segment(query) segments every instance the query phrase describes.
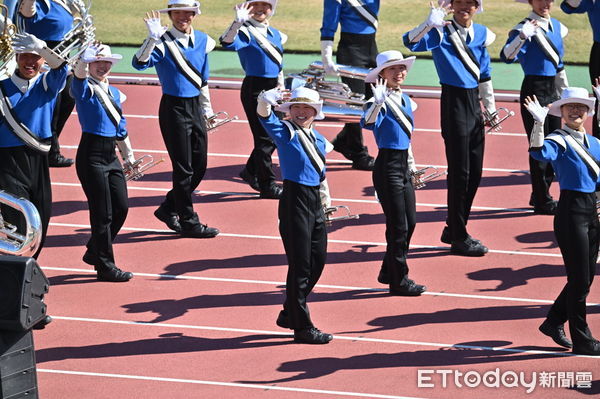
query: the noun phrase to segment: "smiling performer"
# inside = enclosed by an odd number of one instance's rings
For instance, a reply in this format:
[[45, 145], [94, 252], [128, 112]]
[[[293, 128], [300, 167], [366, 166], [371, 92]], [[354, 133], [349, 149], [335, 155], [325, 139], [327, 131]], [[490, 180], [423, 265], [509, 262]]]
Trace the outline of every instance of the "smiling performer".
[[[537, 98], [526, 97], [524, 105], [534, 117], [535, 122], [530, 141], [530, 155], [538, 160], [552, 163], [558, 179], [561, 191], [554, 223], [554, 230], [563, 258], [567, 275], [567, 283], [555, 301], [544, 322], [540, 327], [540, 331], [551, 338], [559, 345], [573, 348], [573, 353], [587, 355], [600, 356], [600, 343], [594, 339], [586, 321], [586, 300], [595, 274], [600, 238], [600, 224], [598, 218], [596, 193], [600, 179], [600, 140], [587, 134], [583, 126], [588, 116], [594, 113], [595, 98], [589, 98], [586, 89], [573, 87], [564, 89], [560, 100], [554, 102], [549, 109], [541, 106]], [[563, 118], [564, 125], [544, 138], [544, 120], [547, 114]], [[569, 321], [569, 329], [572, 342], [565, 337], [563, 324]], [[600, 81], [596, 81], [595, 91], [600, 95]]]
[[[16, 53], [17, 68], [14, 74], [8, 78], [0, 81], [0, 107], [2, 116], [0, 120], [0, 188], [18, 197], [22, 197], [33, 203], [40, 215], [42, 226], [42, 236], [40, 246], [34, 257], [38, 256], [43, 246], [47, 232], [50, 217], [52, 200], [48, 160], [48, 152], [50, 148], [52, 114], [57, 96], [64, 86], [67, 74], [67, 62], [47, 47], [46, 43], [30, 34], [17, 34], [13, 40], [13, 48]], [[24, 221], [21, 214], [13, 209], [3, 207], [2, 214], [6, 221], [18, 227], [18, 232], [23, 232]], [[44, 61], [52, 70], [40, 74]]]
[[94, 266], [99, 281], [125, 282], [133, 277], [132, 273], [120, 270], [115, 264], [112, 243], [125, 221], [128, 211], [127, 187], [123, 170], [115, 152], [115, 143], [121, 150], [122, 154], [127, 154], [126, 161], [131, 162], [136, 161], [127, 140], [126, 121], [122, 114], [121, 104], [125, 96], [116, 87], [110, 86], [107, 78], [114, 63], [122, 59], [121, 55], [111, 53], [109, 46], [96, 44], [87, 48], [74, 66], [74, 76], [71, 91], [76, 103], [77, 112], [83, 133], [78, 147], [76, 159], [76, 171], [87, 199], [90, 214], [91, 236], [87, 244], [87, 250], [83, 257], [83, 261]]
[[224, 48], [237, 51], [241, 63], [246, 75], [243, 81], [240, 94], [245, 113], [246, 113], [254, 141], [254, 148], [244, 168], [240, 173], [240, 177], [254, 189], [260, 192], [260, 198], [277, 199], [281, 197], [282, 187], [275, 182], [271, 156], [276, 147], [260, 123], [256, 114], [257, 98], [261, 91], [270, 89], [283, 85], [282, 63], [283, 59], [283, 45], [287, 40], [287, 36], [271, 26], [268, 19], [275, 11], [277, 0], [259, 1], [252, 0], [235, 6], [236, 17], [234, 21], [221, 37], [220, 41]]
[[[404, 44], [412, 51], [431, 51], [441, 85], [441, 128], [445, 146], [448, 169], [447, 181], [448, 189], [447, 199], [448, 207], [447, 225], [442, 232], [441, 241], [451, 245], [451, 252], [458, 255], [471, 256], [483, 256], [488, 252], [488, 248], [468, 234], [466, 227], [475, 195], [479, 186], [482, 174], [485, 136], [480, 100], [488, 113], [493, 114], [496, 110], [491, 77], [490, 57], [487, 48], [495, 39], [495, 34], [483, 25], [473, 23], [473, 16], [483, 10], [482, 0], [453, 0], [447, 5], [436, 7], [431, 3], [431, 11], [426, 21], [403, 36]], [[445, 15], [450, 12], [454, 13], [453, 19], [449, 21], [444, 20]]]
[[[313, 121], [323, 119], [322, 104], [318, 92], [304, 87], [299, 87], [290, 93], [276, 88], [262, 93], [258, 97], [257, 112], [260, 120], [269, 136], [274, 140], [278, 150], [283, 178], [283, 192], [279, 204], [279, 228], [289, 265], [286, 283], [286, 299], [276, 323], [279, 327], [294, 329], [294, 341], [312, 344], [326, 344], [332, 339], [332, 335], [319, 331], [312, 323], [307, 305], [306, 299], [319, 279], [325, 264], [327, 247], [327, 234], [325, 226], [325, 218], [321, 201], [320, 186], [325, 179], [325, 157], [327, 140], [312, 127]], [[272, 106], [276, 106], [282, 100], [288, 100], [279, 106], [276, 110], [289, 113], [290, 119], [282, 121], [272, 111]]]
[[[202, 180], [207, 168], [207, 137], [206, 118], [213, 115], [208, 86], [209, 66], [207, 54], [214, 48], [215, 42], [207, 34], [192, 28], [192, 21], [200, 12], [199, 3], [192, 0], [169, 0], [167, 9], [149, 12], [144, 20], [150, 34], [133, 58], [133, 67], [140, 71], [155, 66], [163, 91], [159, 111], [159, 126], [173, 166], [172, 180], [173, 186], [154, 215], [171, 229], [186, 237], [209, 238], [218, 236], [219, 230], [200, 223], [199, 217], [193, 210], [192, 194]], [[173, 25], [170, 29], [161, 26], [159, 13], [167, 13]]]
[[416, 57], [404, 58], [399, 51], [390, 50], [380, 53], [377, 57], [377, 66], [366, 75], [365, 83], [372, 83], [373, 98], [367, 101], [361, 123], [366, 128], [374, 132], [379, 151], [373, 173], [373, 183], [386, 218], [386, 236], [387, 246], [378, 281], [384, 284], [389, 284], [390, 294], [402, 296], [418, 296], [426, 290], [425, 286], [417, 284], [407, 276], [409, 271], [406, 259], [411, 237], [416, 224], [416, 213], [415, 194], [411, 175], [416, 169], [411, 155], [410, 142], [413, 129], [413, 112], [418, 107], [407, 95], [402, 93], [401, 86]]
[[[550, 17], [550, 11], [554, 0], [516, 0], [520, 2], [529, 2], [532, 9], [530, 14], [510, 31], [508, 39], [500, 54], [501, 58], [507, 63], [519, 62], [525, 74], [520, 93], [521, 106], [521, 114], [525, 130], [529, 138], [534, 124], [534, 120], [523, 105], [526, 98], [535, 95], [541, 105], [545, 106], [558, 99], [563, 88], [568, 86], [567, 78], [562, 59], [564, 51], [563, 46], [563, 38], [568, 34], [568, 29], [556, 19]], [[554, 171], [550, 163], [537, 160], [529, 156], [529, 163], [532, 191], [529, 203], [537, 214], [551, 215], [555, 213], [557, 203], [550, 194], [549, 190], [554, 177]], [[546, 120], [544, 127], [545, 135], [560, 128], [560, 118], [555, 116], [549, 116]]]

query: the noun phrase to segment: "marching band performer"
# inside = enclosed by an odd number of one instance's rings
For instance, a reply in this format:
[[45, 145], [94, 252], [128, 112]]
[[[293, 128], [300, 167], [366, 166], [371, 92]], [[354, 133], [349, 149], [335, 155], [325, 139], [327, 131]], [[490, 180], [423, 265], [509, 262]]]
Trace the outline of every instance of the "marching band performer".
[[[324, 0], [324, 6], [321, 31], [321, 52], [323, 64], [327, 73], [337, 73], [337, 69], [333, 59], [333, 40], [339, 24], [342, 27], [336, 55], [338, 63], [356, 67], [371, 68], [376, 67], [375, 59], [378, 53], [376, 42], [376, 34], [378, 26], [379, 0]], [[373, 170], [374, 158], [368, 154], [368, 148], [364, 145], [361, 127], [359, 123], [347, 123], [333, 141], [334, 149], [352, 161], [352, 167], [361, 170]], [[348, 85], [353, 92], [364, 94], [367, 99], [371, 97], [370, 89], [361, 79], [352, 79], [343, 77], [342, 81]]]
[[[448, 4], [438, 7], [431, 3], [431, 11], [426, 21], [403, 36], [404, 44], [412, 51], [431, 51], [441, 85], [441, 130], [445, 145], [448, 168], [447, 182], [448, 188], [448, 208], [447, 225], [442, 232], [441, 241], [450, 244], [452, 254], [468, 256], [483, 256], [488, 252], [488, 248], [467, 233], [466, 227], [474, 198], [480, 183], [482, 172], [485, 136], [483, 119], [479, 100], [490, 115], [496, 112], [491, 76], [490, 58], [487, 48], [495, 39], [495, 34], [483, 25], [473, 23], [473, 16], [483, 10], [482, 0], [453, 0]], [[443, 18], [450, 12], [454, 14], [452, 20], [447, 21]]]
[[[535, 96], [526, 98], [524, 105], [529, 111], [535, 121], [530, 140], [530, 155], [538, 160], [552, 163], [561, 189], [556, 215], [554, 219], [554, 232], [564, 260], [567, 277], [567, 283], [549, 311], [546, 319], [539, 328], [542, 333], [552, 338], [558, 345], [573, 349], [573, 353], [587, 355], [600, 356], [600, 342], [594, 339], [586, 321], [586, 300], [595, 274], [600, 238], [600, 224], [598, 217], [595, 192], [600, 182], [600, 140], [587, 134], [583, 126], [588, 116], [594, 113], [595, 98], [589, 98], [586, 88], [564, 88], [560, 99], [552, 103], [549, 109], [542, 106]], [[563, 117], [564, 126], [545, 136], [544, 129], [544, 120], [547, 114]], [[569, 321], [569, 329], [572, 342], [565, 336], [563, 324]], [[600, 95], [600, 81], [596, 81], [595, 92]]]
[[[550, 17], [550, 11], [554, 0], [529, 0], [532, 10], [530, 14], [510, 31], [508, 39], [500, 54], [501, 58], [507, 63], [519, 62], [525, 74], [520, 93], [521, 107], [521, 114], [525, 130], [529, 138], [534, 124], [534, 120], [523, 105], [525, 98], [535, 95], [540, 103], [545, 106], [558, 99], [563, 88], [568, 86], [566, 73], [562, 59], [564, 51], [563, 46], [563, 38], [568, 34], [568, 29], [556, 19]], [[540, 214], [551, 215], [555, 213], [557, 204], [548, 191], [554, 178], [554, 172], [550, 163], [537, 160], [530, 156], [529, 161], [532, 190], [530, 205], [534, 207], [534, 212]], [[560, 118], [552, 115], [547, 118], [544, 130], [547, 135], [560, 127]], [[516, 0], [520, 2], [527, 2], [527, 0]]]
[[[61, 0], [21, 0], [18, 9], [19, 16], [23, 17], [20, 28], [45, 41], [49, 47], [53, 49], [60, 44], [65, 36], [72, 28], [74, 19], [68, 2]], [[73, 98], [68, 94], [73, 75], [69, 74], [66, 85], [67, 90], [62, 91], [57, 99], [52, 121], [52, 135], [51, 148], [49, 152], [49, 166], [54, 167], [69, 167], [74, 163], [74, 159], [66, 158], [60, 153], [59, 137], [75, 105]]]
[[[327, 140], [313, 128], [313, 121], [323, 119], [322, 104], [318, 92], [304, 87], [300, 87], [289, 93], [277, 88], [261, 93], [258, 98], [257, 114], [266, 131], [274, 141], [278, 149], [283, 177], [283, 191], [279, 206], [279, 228], [289, 265], [286, 283], [286, 300], [276, 322], [279, 327], [294, 329], [294, 341], [312, 344], [325, 344], [332, 340], [332, 335], [322, 332], [313, 325], [306, 302], [307, 297], [319, 279], [325, 264], [327, 247], [327, 235], [320, 191], [321, 182], [325, 181], [325, 156]], [[286, 101], [276, 109], [289, 113], [290, 119], [282, 121], [270, 109], [282, 100]]]
[[112, 244], [125, 221], [128, 211], [128, 199], [126, 182], [122, 167], [115, 153], [115, 145], [118, 145], [127, 162], [135, 162], [134, 157], [127, 140], [126, 121], [122, 114], [121, 106], [125, 96], [117, 88], [110, 86], [107, 78], [114, 63], [122, 59], [120, 54], [112, 54], [108, 45], [90, 45], [78, 60], [74, 69], [75, 76], [71, 88], [71, 93], [75, 100], [82, 133], [76, 156], [76, 171], [87, 199], [90, 214], [91, 236], [87, 244], [87, 250], [83, 257], [83, 261], [94, 266], [99, 281], [125, 282], [133, 277], [132, 273], [123, 271], [116, 266]]
[[[561, 4], [561, 10], [568, 14], [587, 13], [593, 32], [593, 43], [590, 54], [589, 67], [590, 78], [593, 86], [595, 78], [600, 77], [600, 1], [594, 0], [563, 0]], [[598, 138], [600, 138], [600, 128], [598, 122], [598, 112], [595, 112], [593, 119], [593, 135]], [[596, 106], [599, 107], [600, 103], [600, 97], [597, 97], [597, 101]]]
[[[168, 8], [147, 13], [144, 20], [149, 31], [149, 35], [133, 58], [132, 65], [136, 70], [143, 70], [155, 66], [163, 91], [159, 111], [159, 119], [160, 129], [173, 166], [173, 186], [154, 215], [171, 229], [186, 237], [209, 238], [217, 236], [220, 230], [201, 223], [193, 208], [192, 194], [203, 178], [207, 165], [207, 134], [206, 119], [213, 115], [208, 86], [209, 67], [207, 54], [214, 48], [216, 42], [205, 33], [192, 29], [192, 20], [201, 13], [199, 3], [193, 0], [168, 0]], [[167, 13], [172, 23], [172, 27], [168, 29], [160, 24], [160, 13]]]
[[[16, 54], [17, 68], [12, 76], [0, 81], [0, 106], [2, 116], [0, 126], [0, 188], [18, 197], [22, 197], [33, 203], [39, 213], [42, 224], [42, 236], [40, 246], [34, 257], [37, 258], [43, 246], [47, 232], [51, 210], [52, 198], [48, 165], [48, 153], [50, 146], [52, 114], [57, 96], [64, 87], [68, 70], [66, 61], [47, 46], [45, 42], [30, 34], [17, 34], [13, 40], [13, 48]], [[3, 207], [2, 214], [7, 221], [16, 226], [22, 226], [21, 215], [14, 210]], [[52, 69], [47, 72], [40, 72], [44, 62]]]
[[378, 280], [384, 284], [389, 284], [390, 294], [402, 296], [419, 296], [426, 290], [425, 286], [417, 284], [408, 277], [407, 254], [411, 237], [416, 224], [416, 211], [415, 194], [411, 175], [416, 169], [410, 155], [410, 142], [413, 129], [413, 112], [418, 107], [407, 95], [402, 93], [401, 86], [416, 57], [404, 58], [399, 51], [389, 50], [377, 55], [377, 66], [367, 74], [365, 82], [376, 84], [372, 87], [373, 97], [367, 101], [361, 123], [366, 129], [373, 130], [379, 150], [375, 163], [373, 174], [374, 187], [386, 218], [386, 236], [387, 246]]
[[248, 183], [254, 189], [260, 192], [260, 198], [280, 199], [282, 190], [281, 186], [275, 183], [275, 176], [272, 165], [272, 154], [275, 149], [275, 145], [259, 122], [256, 112], [257, 98], [261, 91], [283, 86], [282, 62], [283, 45], [287, 40], [287, 36], [271, 26], [268, 21], [275, 11], [277, 0], [252, 0], [236, 5], [235, 10], [236, 16], [234, 21], [221, 37], [220, 41], [224, 48], [237, 51], [242, 66], [246, 74], [242, 84], [240, 96], [250, 127], [254, 141], [254, 147], [245, 167], [240, 173], [240, 177]]

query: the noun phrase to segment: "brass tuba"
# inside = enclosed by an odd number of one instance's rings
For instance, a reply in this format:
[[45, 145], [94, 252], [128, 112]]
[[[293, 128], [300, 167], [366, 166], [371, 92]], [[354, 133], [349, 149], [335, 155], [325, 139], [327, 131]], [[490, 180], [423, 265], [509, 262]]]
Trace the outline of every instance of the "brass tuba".
[[80, 54], [84, 51], [86, 47], [95, 41], [95, 28], [93, 25], [93, 19], [89, 11], [91, 7], [91, 0], [66, 0], [74, 19], [72, 29], [65, 34], [63, 40], [53, 49], [57, 54], [61, 56], [71, 64], [75, 62]]
[[41, 240], [42, 225], [39, 213], [33, 204], [29, 201], [23, 198], [18, 198], [0, 189], [0, 204], [14, 209], [22, 214], [25, 219], [25, 231], [21, 232], [17, 231], [17, 227], [6, 222], [0, 211], [0, 253], [5, 254], [21, 256], [31, 256], [36, 252], [40, 244]]
[[0, 4], [0, 31], [2, 32], [0, 36], [0, 77], [6, 76], [12, 73], [14, 69], [14, 56], [15, 54], [12, 47], [12, 38], [17, 32], [17, 28], [11, 21], [8, 14], [9, 13], [8, 9], [4, 4]]

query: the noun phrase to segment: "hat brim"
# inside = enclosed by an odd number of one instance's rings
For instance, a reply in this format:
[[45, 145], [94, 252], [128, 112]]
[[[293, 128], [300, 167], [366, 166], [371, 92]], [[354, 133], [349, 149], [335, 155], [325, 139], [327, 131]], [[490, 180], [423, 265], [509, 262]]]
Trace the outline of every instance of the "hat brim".
[[195, 13], [195, 15], [197, 15], [201, 14], [200, 8], [197, 6], [193, 6], [195, 7], [174, 7], [158, 10], [159, 13], [167, 13], [171, 11], [191, 11]]
[[405, 65], [407, 69], [407, 73], [411, 69], [414, 62], [416, 58], [415, 56], [411, 56], [401, 60], [397, 60], [386, 63], [373, 69], [368, 72], [365, 78], [365, 83], [376, 83], [380, 72], [384, 69], [390, 67], [397, 65]]
[[112, 54], [109, 56], [101, 56], [97, 57], [94, 59], [86, 63], [89, 63], [103, 61], [107, 61], [112, 63], [113, 64], [117, 63], [119, 61], [123, 59], [122, 55], [118, 54]]
[[277, 1], [259, 0], [251, 0], [244, 2], [247, 4], [255, 3], [258, 2], [262, 2], [267, 3], [271, 5], [271, 15], [272, 17], [275, 13], [275, 12], [277, 5]]
[[321, 120], [325, 118], [325, 116], [322, 111], [323, 104], [322, 100], [317, 103], [298, 101], [291, 101], [293, 102], [288, 102], [280, 104], [276, 108], [277, 111], [285, 112], [289, 113], [291, 105], [305, 104], [310, 106], [314, 108], [316, 112], [315, 120]]
[[588, 116], [594, 116], [594, 110], [596, 99], [594, 98], [590, 98], [586, 99], [582, 98], [567, 98], [565, 99], [561, 99], [556, 101], [550, 106], [549, 110], [549, 114], [554, 116], [561, 117], [562, 115], [561, 111], [561, 107], [566, 104], [575, 103], [586, 105], [588, 108]]

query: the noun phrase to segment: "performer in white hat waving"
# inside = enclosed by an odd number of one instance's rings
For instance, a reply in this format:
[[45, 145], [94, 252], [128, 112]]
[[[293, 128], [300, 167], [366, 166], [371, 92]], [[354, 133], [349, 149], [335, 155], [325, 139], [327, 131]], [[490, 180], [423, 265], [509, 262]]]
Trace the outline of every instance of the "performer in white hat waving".
[[287, 40], [287, 36], [270, 25], [269, 19], [273, 14], [277, 4], [277, 0], [262, 1], [253, 1], [238, 4], [235, 8], [235, 19], [228, 29], [221, 36], [220, 41], [224, 48], [237, 51], [242, 66], [246, 75], [242, 84], [240, 95], [253, 137], [254, 147], [244, 168], [239, 175], [254, 189], [260, 192], [261, 198], [277, 199], [281, 197], [282, 187], [275, 183], [275, 175], [273, 170], [271, 155], [276, 147], [260, 123], [256, 114], [257, 98], [260, 92], [283, 85], [283, 46]]
[[[171, 229], [187, 237], [204, 238], [215, 237], [220, 231], [201, 223], [193, 207], [192, 194], [203, 178], [207, 165], [207, 137], [206, 118], [213, 115], [208, 86], [209, 66], [207, 54], [214, 48], [215, 42], [207, 34], [192, 28], [192, 21], [200, 12], [199, 3], [192, 0], [169, 0], [167, 9], [149, 12], [144, 20], [150, 34], [133, 58], [133, 67], [139, 70], [155, 67], [163, 90], [159, 111], [159, 122], [162, 135], [172, 163], [173, 171], [172, 177], [173, 187], [167, 194], [166, 198], [154, 214]], [[172, 27], [168, 29], [162, 26], [160, 20], [160, 13], [167, 13], [172, 23]]]
[[[540, 329], [542, 333], [550, 337], [558, 344], [567, 348], [572, 347], [573, 353], [600, 357], [600, 342], [593, 337], [586, 321], [586, 300], [595, 274], [600, 240], [600, 223], [598, 219], [596, 192], [600, 182], [600, 140], [586, 133], [584, 126], [586, 119], [594, 113], [595, 98], [589, 98], [587, 89], [572, 87], [563, 89], [561, 98], [551, 104], [550, 108], [542, 107], [537, 99], [529, 97], [525, 99], [524, 105], [531, 114], [535, 122], [531, 135], [529, 153], [537, 160], [551, 163], [555, 170], [561, 191], [554, 221], [554, 230], [563, 258], [567, 275], [567, 283], [555, 301]], [[565, 125], [544, 137], [544, 120], [547, 114], [561, 117]], [[567, 339], [563, 325], [567, 321], [572, 342]], [[600, 95], [600, 82], [596, 81], [595, 89]]]
[[[286, 299], [276, 323], [279, 327], [294, 329], [294, 339], [298, 342], [313, 344], [326, 344], [332, 339], [332, 335], [322, 332], [313, 325], [306, 302], [307, 297], [319, 279], [324, 267], [327, 248], [327, 236], [324, 213], [320, 193], [320, 185], [325, 179], [325, 157], [327, 140], [313, 128], [313, 120], [323, 119], [322, 104], [318, 92], [304, 87], [299, 87], [290, 93], [276, 88], [262, 93], [258, 97], [257, 114], [266, 131], [274, 141], [278, 150], [283, 178], [283, 192], [279, 204], [279, 228], [289, 265], [286, 283]], [[280, 111], [289, 113], [290, 119], [281, 121], [272, 111], [273, 106]]]

